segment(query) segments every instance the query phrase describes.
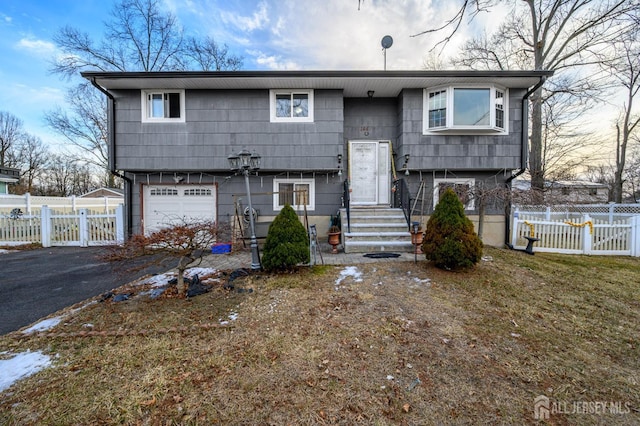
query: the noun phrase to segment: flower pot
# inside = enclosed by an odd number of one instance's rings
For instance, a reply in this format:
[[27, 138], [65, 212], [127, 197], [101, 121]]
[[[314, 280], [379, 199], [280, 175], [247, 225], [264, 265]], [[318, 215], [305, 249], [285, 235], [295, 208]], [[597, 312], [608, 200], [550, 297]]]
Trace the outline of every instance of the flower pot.
[[336, 232], [338, 233], [328, 233], [328, 241], [331, 246], [332, 244], [332, 253], [336, 254], [337, 252], [338, 254], [337, 246], [340, 242], [340, 232]]
[[411, 241], [415, 248], [414, 253], [418, 254], [422, 254], [421, 246], [423, 241], [423, 232], [424, 231], [420, 230], [416, 232], [411, 231]]

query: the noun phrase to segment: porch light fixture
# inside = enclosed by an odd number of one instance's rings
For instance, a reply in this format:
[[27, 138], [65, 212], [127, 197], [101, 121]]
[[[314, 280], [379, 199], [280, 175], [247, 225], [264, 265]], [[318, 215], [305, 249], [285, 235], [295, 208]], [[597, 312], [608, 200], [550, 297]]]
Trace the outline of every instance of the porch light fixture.
[[338, 176], [342, 176], [342, 154], [338, 154], [337, 156], [338, 164]]
[[371, 90], [369, 90], [368, 92], [367, 90], [367, 94], [370, 100], [371, 99], [372, 99], [374, 95], [375, 91]]
[[403, 167], [405, 170], [405, 175], [409, 175], [408, 163], [410, 156], [410, 154], [405, 154], [404, 157], [405, 161], [403, 165]]
[[230, 168], [234, 172], [244, 174], [247, 197], [249, 214], [250, 232], [250, 243], [252, 260], [251, 265], [251, 270], [260, 270], [261, 266], [255, 229], [255, 225], [250, 191], [249, 176], [250, 172], [255, 172], [260, 168], [261, 156], [255, 153], [251, 153], [245, 149], [244, 149], [237, 154], [233, 154], [228, 157]]

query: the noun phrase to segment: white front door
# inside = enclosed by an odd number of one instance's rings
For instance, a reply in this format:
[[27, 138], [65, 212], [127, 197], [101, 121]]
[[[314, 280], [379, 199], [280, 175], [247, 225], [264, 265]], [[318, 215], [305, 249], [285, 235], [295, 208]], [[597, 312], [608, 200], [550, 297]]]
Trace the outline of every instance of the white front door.
[[349, 144], [349, 166], [351, 189], [351, 194], [350, 201], [352, 205], [389, 205], [390, 195], [390, 164], [389, 141], [351, 141]]

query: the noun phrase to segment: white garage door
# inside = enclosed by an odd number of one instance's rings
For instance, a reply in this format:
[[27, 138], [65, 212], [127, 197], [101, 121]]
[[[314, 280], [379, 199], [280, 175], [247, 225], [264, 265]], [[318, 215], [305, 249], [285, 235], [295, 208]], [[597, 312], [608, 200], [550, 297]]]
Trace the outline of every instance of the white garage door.
[[144, 185], [143, 200], [143, 220], [144, 230], [146, 234], [176, 223], [182, 223], [186, 221], [205, 220], [216, 220], [216, 189], [214, 185], [190, 185]]

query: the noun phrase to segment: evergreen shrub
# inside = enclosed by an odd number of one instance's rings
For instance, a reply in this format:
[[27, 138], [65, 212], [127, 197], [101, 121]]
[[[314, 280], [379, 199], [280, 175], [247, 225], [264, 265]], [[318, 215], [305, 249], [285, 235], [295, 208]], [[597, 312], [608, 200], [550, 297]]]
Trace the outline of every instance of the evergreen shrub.
[[287, 203], [269, 227], [266, 240], [263, 251], [262, 265], [265, 270], [270, 271], [281, 271], [293, 269], [296, 265], [309, 263], [310, 259], [309, 246], [309, 240], [305, 229], [292, 207]]
[[423, 239], [422, 249], [427, 259], [433, 261], [438, 268], [449, 270], [456, 270], [469, 268], [476, 264], [481, 259], [483, 246], [482, 242], [475, 232], [473, 224], [465, 215], [463, 205], [453, 190], [448, 188], [441, 197], [428, 222]]

